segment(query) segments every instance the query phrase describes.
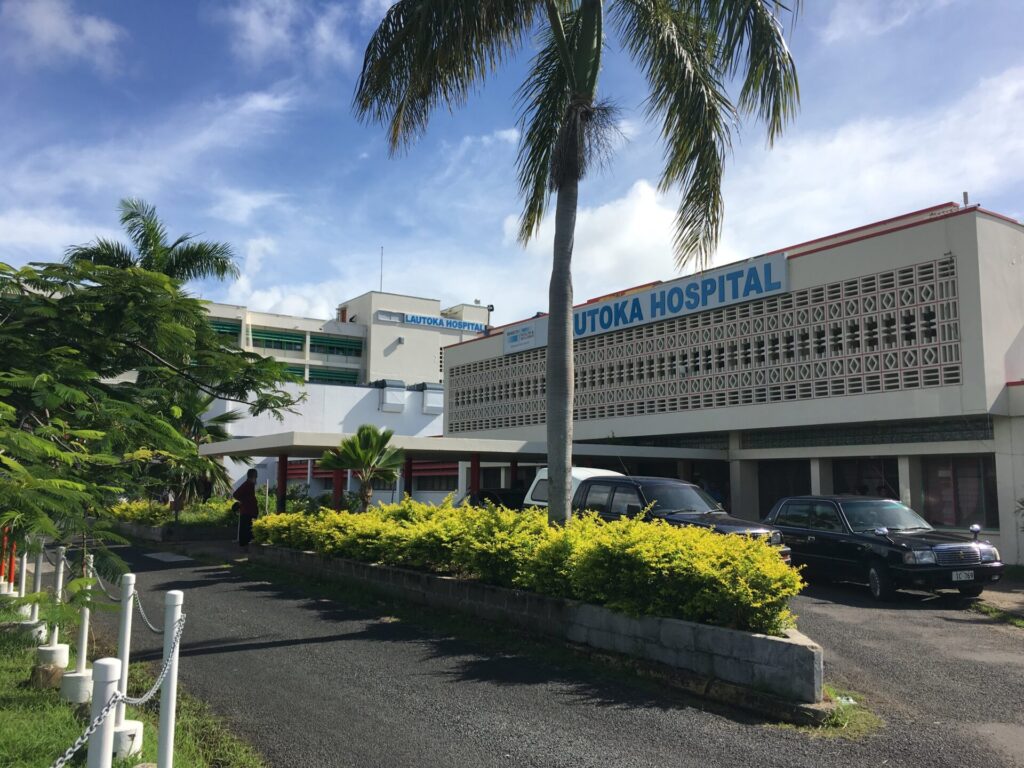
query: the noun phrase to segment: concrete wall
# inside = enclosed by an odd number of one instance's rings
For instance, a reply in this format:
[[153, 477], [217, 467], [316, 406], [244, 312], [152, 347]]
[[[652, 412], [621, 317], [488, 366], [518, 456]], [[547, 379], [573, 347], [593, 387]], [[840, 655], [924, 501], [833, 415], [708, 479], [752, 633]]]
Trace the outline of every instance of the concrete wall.
[[822, 648], [799, 632], [789, 631], [786, 637], [777, 638], [678, 620], [655, 617], [635, 618], [598, 606], [398, 568], [370, 564], [275, 547], [253, 545], [252, 555], [316, 576], [333, 575], [373, 585], [376, 589], [413, 601], [466, 612], [488, 619], [511, 623], [534, 632], [683, 669], [712, 680], [718, 679], [793, 701], [813, 703], [822, 701]]

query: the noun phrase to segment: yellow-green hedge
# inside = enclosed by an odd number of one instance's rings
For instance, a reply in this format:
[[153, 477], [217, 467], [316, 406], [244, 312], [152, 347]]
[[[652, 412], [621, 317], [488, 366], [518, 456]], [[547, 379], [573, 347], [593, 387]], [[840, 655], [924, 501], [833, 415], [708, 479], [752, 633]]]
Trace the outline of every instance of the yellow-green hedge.
[[260, 542], [370, 562], [417, 568], [478, 579], [494, 584], [600, 604], [634, 615], [647, 614], [683, 619], [775, 635], [793, 623], [787, 601], [804, 586], [799, 573], [782, 561], [774, 549], [762, 541], [734, 535], [719, 535], [704, 529], [674, 527], [660, 521], [621, 520], [607, 523], [592, 515], [576, 517], [565, 527], [549, 526], [545, 512], [537, 509], [520, 512], [501, 508], [422, 504], [407, 498], [400, 503], [375, 507], [361, 514], [323, 510], [317, 515], [295, 513], [267, 515], [254, 522], [254, 536]]
[[[150, 500], [127, 500], [116, 503], [106, 512], [115, 519], [157, 526], [166, 524], [174, 521], [174, 512], [168, 504]], [[183, 525], [224, 526], [234, 523], [237, 519], [237, 515], [231, 511], [232, 499], [212, 498], [204, 502], [196, 502], [186, 505], [179, 515], [179, 523]]]

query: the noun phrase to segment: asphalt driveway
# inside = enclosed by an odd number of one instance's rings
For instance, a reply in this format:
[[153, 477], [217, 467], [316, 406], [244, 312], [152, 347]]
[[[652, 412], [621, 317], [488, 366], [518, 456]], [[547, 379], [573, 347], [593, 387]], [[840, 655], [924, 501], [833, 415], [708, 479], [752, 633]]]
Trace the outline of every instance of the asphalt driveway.
[[[860, 741], [815, 737], [708, 705], [606, 668], [542, 642], [534, 643], [493, 631], [458, 633], [432, 621], [418, 621], [388, 602], [316, 598], [297, 589], [251, 578], [237, 569], [191, 561], [161, 562], [134, 548], [124, 553], [136, 572], [148, 612], [158, 616], [162, 590], [183, 589], [188, 617], [181, 657], [181, 685], [204, 699], [277, 767], [309, 766], [398, 767], [641, 766], [923, 766], [1014, 766], [1024, 753], [1024, 631], [1000, 625], [968, 610], [959, 598], [926, 599], [912, 595], [889, 607], [874, 607], [861, 587], [815, 588], [794, 602], [801, 629], [825, 646], [826, 679], [863, 694], [887, 725]], [[159, 658], [159, 640], [135, 622], [135, 657]]]

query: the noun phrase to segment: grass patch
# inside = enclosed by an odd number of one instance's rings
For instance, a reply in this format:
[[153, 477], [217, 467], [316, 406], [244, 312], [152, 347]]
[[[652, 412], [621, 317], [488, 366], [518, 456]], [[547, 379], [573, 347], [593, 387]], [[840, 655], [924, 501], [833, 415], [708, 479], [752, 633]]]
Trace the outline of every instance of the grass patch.
[[989, 603], [983, 602], [974, 602], [970, 608], [989, 617], [999, 622], [1011, 625], [1024, 630], [1024, 617], [1011, 613], [1005, 611]]
[[[89, 720], [87, 708], [76, 707], [60, 700], [57, 689], [42, 690], [26, 685], [35, 659], [35, 644], [24, 635], [0, 631], [0, 766], [7, 768], [37, 768], [51, 763], [81, 735]], [[266, 764], [252, 748], [230, 733], [206, 705], [185, 693], [179, 684], [175, 749], [175, 764], [192, 768], [265, 768]], [[127, 717], [144, 722], [143, 754], [114, 763], [119, 768], [129, 768], [140, 762], [156, 762], [159, 693], [150, 704], [140, 709], [128, 708]], [[149, 689], [155, 679], [147, 664], [132, 664], [129, 678], [129, 695], [137, 696]], [[87, 746], [82, 746], [70, 765], [84, 766]], [[0, 607], [0, 622], [17, 620], [17, 616], [6, 607]], [[100, 646], [100, 655], [110, 655], [110, 649]]]
[[816, 726], [800, 726], [788, 724], [780, 724], [775, 727], [798, 731], [813, 737], [826, 738], [838, 738], [850, 740], [860, 739], [870, 735], [885, 725], [884, 721], [865, 705], [863, 695], [858, 693], [837, 688], [826, 684], [824, 688], [826, 700], [837, 702], [836, 707], [825, 722]]

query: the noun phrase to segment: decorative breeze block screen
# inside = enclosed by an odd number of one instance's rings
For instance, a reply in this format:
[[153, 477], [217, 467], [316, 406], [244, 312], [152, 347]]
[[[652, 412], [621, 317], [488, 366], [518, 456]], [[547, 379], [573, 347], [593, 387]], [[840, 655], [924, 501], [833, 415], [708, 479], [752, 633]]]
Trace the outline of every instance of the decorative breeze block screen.
[[[587, 338], [575, 341], [575, 420], [585, 420], [781, 402], [961, 384], [960, 334], [955, 260], [947, 258]], [[446, 385], [450, 396], [446, 416], [450, 434], [545, 423], [545, 348], [451, 367]]]

